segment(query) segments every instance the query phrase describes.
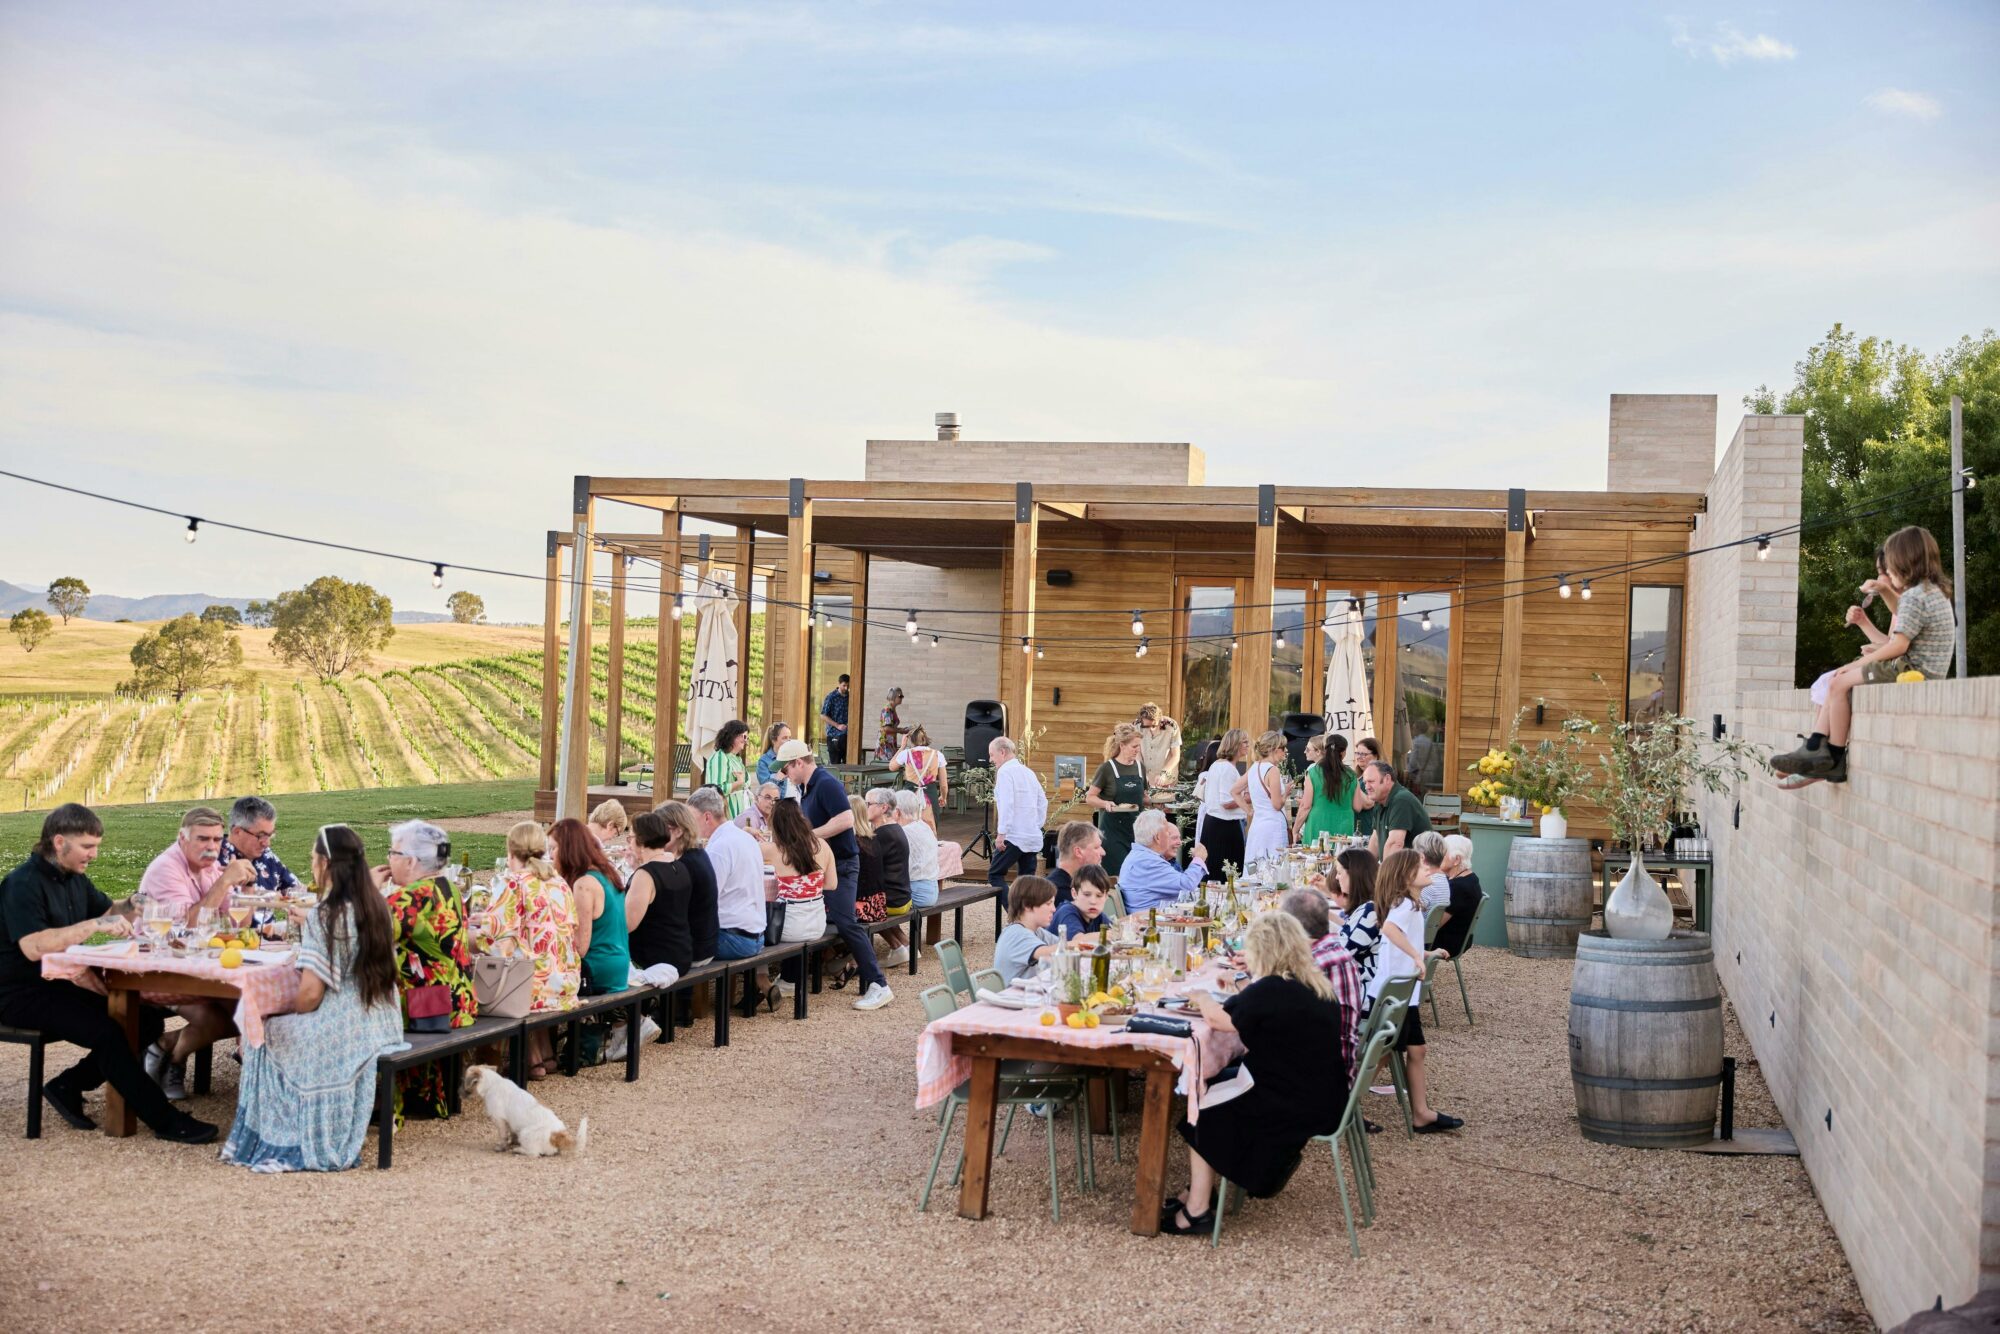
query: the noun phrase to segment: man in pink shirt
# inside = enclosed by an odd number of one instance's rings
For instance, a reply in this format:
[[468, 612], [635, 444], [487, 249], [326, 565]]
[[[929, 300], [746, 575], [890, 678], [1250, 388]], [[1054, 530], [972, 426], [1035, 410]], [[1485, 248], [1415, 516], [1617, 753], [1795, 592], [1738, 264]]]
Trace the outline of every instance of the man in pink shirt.
[[[231, 890], [254, 880], [255, 866], [250, 858], [240, 858], [223, 867], [218, 861], [225, 834], [223, 818], [211, 808], [195, 807], [184, 815], [176, 842], [154, 859], [143, 875], [137, 893], [150, 901], [173, 905], [192, 924], [201, 908], [218, 909]], [[228, 1002], [191, 995], [146, 992], [141, 995], [144, 1002], [172, 1009], [187, 1022], [181, 1029], [164, 1035], [145, 1052], [146, 1072], [160, 1083], [171, 1101], [186, 1100], [185, 1067], [189, 1056], [236, 1031]]]

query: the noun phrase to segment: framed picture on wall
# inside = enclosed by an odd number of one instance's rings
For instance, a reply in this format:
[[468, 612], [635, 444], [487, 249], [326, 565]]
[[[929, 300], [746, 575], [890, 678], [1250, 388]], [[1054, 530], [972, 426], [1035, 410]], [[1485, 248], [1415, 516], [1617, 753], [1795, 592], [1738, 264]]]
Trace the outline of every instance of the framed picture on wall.
[[1058, 755], [1055, 759], [1054, 778], [1059, 785], [1066, 779], [1073, 781], [1079, 788], [1083, 785], [1087, 760], [1084, 755]]

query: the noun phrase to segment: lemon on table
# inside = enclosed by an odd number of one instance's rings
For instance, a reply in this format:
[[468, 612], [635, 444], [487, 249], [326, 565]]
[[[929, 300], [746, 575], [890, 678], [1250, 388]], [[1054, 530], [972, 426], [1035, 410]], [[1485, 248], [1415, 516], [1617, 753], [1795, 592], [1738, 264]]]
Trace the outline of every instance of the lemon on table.
[[1082, 1012], [1072, 1014], [1067, 1017], [1066, 1024], [1069, 1027], [1079, 1029], [1085, 1027], [1085, 1021]]
[[1083, 1014], [1084, 1023], [1083, 1027], [1095, 1028], [1100, 1026], [1100, 1016], [1094, 1011], [1088, 1011]]
[[207, 948], [216, 949], [221, 949], [225, 947], [227, 943], [221, 936], [215, 936], [210, 938], [207, 944]]
[[240, 940], [244, 948], [256, 949], [260, 943], [260, 938], [255, 931], [247, 930], [241, 933]]
[[1056, 1014], [1052, 1011], [1044, 1010], [1039, 1017], [1039, 1023], [1043, 1026], [1054, 1026], [1057, 1020]]
[[242, 954], [239, 948], [230, 947], [223, 950], [218, 961], [222, 968], [231, 969], [239, 967], [242, 962]]

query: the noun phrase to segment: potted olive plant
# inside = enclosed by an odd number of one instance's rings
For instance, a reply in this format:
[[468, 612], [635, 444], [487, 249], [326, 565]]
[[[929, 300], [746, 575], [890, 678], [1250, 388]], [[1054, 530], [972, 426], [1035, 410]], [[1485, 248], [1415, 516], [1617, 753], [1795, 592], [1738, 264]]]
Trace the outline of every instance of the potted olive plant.
[[1747, 778], [1749, 767], [1765, 768], [1767, 758], [1761, 746], [1740, 738], [1712, 740], [1704, 736], [1695, 720], [1679, 714], [1662, 714], [1638, 722], [1607, 719], [1608, 749], [1599, 756], [1603, 779], [1595, 793], [1615, 837], [1633, 851], [1629, 870], [1604, 904], [1606, 933], [1620, 939], [1664, 940], [1672, 930], [1672, 903], [1644, 867], [1646, 849], [1662, 846], [1671, 833], [1675, 815], [1695, 788], [1718, 794]]

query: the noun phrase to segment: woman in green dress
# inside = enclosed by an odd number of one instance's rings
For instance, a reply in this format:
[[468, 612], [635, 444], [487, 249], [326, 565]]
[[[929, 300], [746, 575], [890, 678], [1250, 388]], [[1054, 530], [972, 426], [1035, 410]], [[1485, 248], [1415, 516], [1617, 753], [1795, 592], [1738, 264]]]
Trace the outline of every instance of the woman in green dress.
[[703, 781], [724, 796], [728, 818], [733, 820], [752, 804], [755, 794], [749, 779], [749, 769], [745, 759], [749, 730], [747, 724], [738, 719], [731, 719], [723, 725], [717, 734], [714, 747], [704, 764]]
[[1104, 849], [1103, 866], [1109, 874], [1116, 875], [1132, 845], [1134, 823], [1146, 796], [1146, 777], [1141, 753], [1142, 733], [1134, 723], [1121, 723], [1113, 730], [1105, 746], [1105, 760], [1097, 770], [1085, 794], [1085, 803], [1094, 810]]
[[1354, 794], [1356, 775], [1345, 763], [1347, 740], [1342, 734], [1335, 733], [1309, 740], [1307, 746], [1306, 790], [1302, 797], [1294, 832], [1294, 842], [1310, 846], [1324, 834], [1345, 839], [1353, 834], [1355, 825]]
[[[451, 1029], [472, 1025], [478, 1014], [473, 982], [468, 926], [459, 890], [439, 875], [450, 855], [447, 832], [425, 821], [410, 821], [391, 828], [387, 869], [375, 872], [396, 930], [395, 963], [405, 1025], [416, 1007], [424, 1017], [435, 1018], [439, 988]], [[445, 1063], [436, 1062], [397, 1073], [397, 1117], [436, 1118], [450, 1115]], [[414, 1000], [421, 991], [421, 1006]]]
[[626, 990], [630, 984], [630, 949], [624, 884], [583, 822], [570, 818], [556, 821], [549, 830], [548, 839], [556, 872], [571, 888], [577, 912], [583, 995], [602, 995]]

